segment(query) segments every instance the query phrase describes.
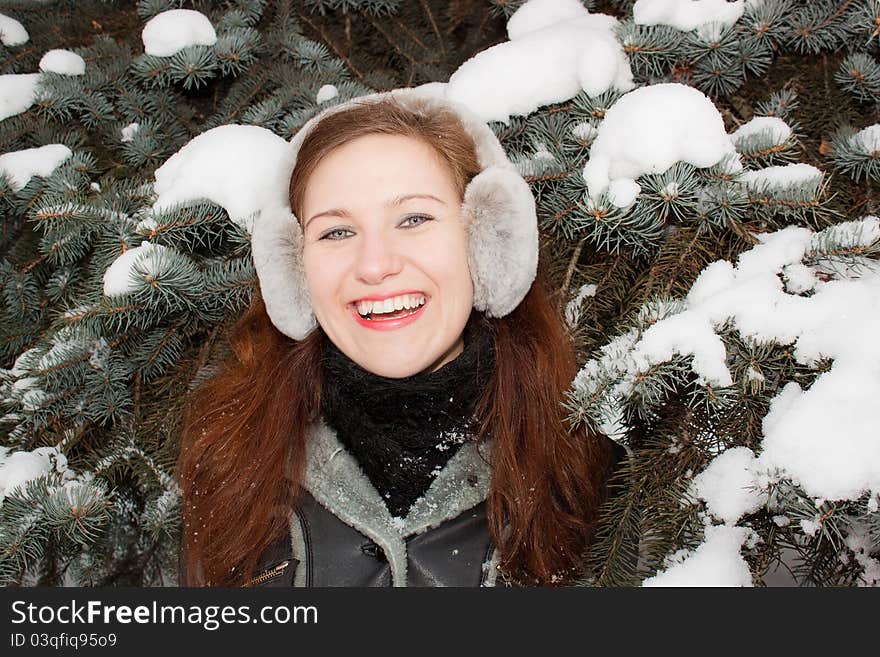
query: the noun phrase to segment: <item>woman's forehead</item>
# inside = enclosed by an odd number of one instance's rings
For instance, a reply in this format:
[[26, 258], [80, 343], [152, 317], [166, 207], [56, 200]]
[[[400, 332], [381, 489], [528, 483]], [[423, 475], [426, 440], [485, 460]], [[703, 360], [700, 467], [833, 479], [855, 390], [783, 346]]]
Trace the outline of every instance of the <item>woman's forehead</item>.
[[413, 200], [420, 196], [436, 197], [446, 202], [458, 196], [452, 171], [431, 146], [419, 140], [398, 135], [368, 135], [351, 141], [331, 151], [316, 166], [305, 186], [304, 207], [307, 213], [325, 210], [316, 206], [329, 203], [334, 206], [349, 204], [386, 205], [395, 200]]

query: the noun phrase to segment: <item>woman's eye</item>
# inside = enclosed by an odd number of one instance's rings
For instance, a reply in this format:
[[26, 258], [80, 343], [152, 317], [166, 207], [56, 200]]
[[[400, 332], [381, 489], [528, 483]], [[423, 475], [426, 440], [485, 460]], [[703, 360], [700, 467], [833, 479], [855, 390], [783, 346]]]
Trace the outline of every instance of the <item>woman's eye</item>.
[[343, 239], [342, 237], [334, 236], [340, 233], [345, 233], [352, 232], [346, 229], [339, 228], [327, 232], [318, 239], [323, 240], [328, 239], [332, 241], [337, 241]]
[[423, 215], [412, 215], [404, 219], [402, 223], [410, 222], [408, 221], [413, 220], [424, 220], [424, 222], [419, 222], [411, 225], [418, 226], [416, 225], [421, 225], [425, 222], [433, 220], [434, 218]]
[[[345, 239], [345, 233], [353, 233], [350, 230], [342, 228], [338, 228], [327, 232], [322, 235], [318, 240], [324, 240], [339, 241]], [[432, 217], [424, 215], [411, 215], [411, 216], [404, 218], [400, 225], [403, 226], [409, 222], [411, 222], [406, 227], [417, 227], [428, 221], [433, 221]]]

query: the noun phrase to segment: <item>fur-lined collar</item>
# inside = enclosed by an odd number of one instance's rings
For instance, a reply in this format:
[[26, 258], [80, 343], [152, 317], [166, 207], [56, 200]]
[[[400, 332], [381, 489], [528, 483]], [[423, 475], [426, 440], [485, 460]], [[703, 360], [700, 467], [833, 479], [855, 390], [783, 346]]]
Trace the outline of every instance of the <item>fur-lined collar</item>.
[[[352, 456], [339, 441], [334, 430], [320, 420], [312, 425], [306, 449], [307, 455], [303, 486], [318, 502], [342, 520], [371, 539], [382, 548], [388, 558], [394, 586], [406, 586], [407, 568], [406, 538], [435, 527], [484, 501], [488, 494], [491, 472], [491, 443], [466, 442], [440, 472], [424, 495], [417, 500], [404, 518], [392, 517], [380, 495]], [[293, 514], [290, 522], [298, 522]]]

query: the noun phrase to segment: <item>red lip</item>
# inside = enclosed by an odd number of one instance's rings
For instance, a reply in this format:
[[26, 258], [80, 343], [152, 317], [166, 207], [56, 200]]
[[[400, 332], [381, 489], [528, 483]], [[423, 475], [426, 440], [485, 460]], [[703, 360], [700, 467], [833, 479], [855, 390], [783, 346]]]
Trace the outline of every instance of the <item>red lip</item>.
[[355, 305], [350, 305], [351, 311], [356, 321], [363, 327], [379, 331], [384, 331], [395, 330], [410, 324], [417, 320], [421, 315], [429, 303], [426, 297], [426, 302], [414, 313], [401, 318], [385, 320], [368, 320], [364, 318], [359, 314]]
[[425, 293], [419, 290], [405, 290], [401, 291], [396, 291], [387, 293], [368, 296], [357, 299], [350, 303], [355, 304], [361, 301], [380, 301], [397, 296], [413, 294], [418, 294], [427, 297]]

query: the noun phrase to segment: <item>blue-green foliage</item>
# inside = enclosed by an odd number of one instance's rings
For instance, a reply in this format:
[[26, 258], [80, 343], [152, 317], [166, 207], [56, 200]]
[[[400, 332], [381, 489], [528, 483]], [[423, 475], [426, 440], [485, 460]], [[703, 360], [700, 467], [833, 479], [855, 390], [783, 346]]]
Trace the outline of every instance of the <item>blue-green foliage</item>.
[[[71, 12], [67, 47], [87, 61], [84, 76], [42, 73], [34, 106], [0, 122], [0, 141], [3, 153], [52, 144], [65, 144], [72, 152], [48, 177], [34, 176], [19, 190], [6, 175], [0, 175], [0, 202], [4, 229], [0, 235], [0, 353], [7, 369], [0, 369], [0, 445], [17, 452], [52, 444], [67, 457], [67, 476], [55, 470], [12, 492], [0, 504], [0, 578], [1, 582], [141, 585], [173, 583], [179, 523], [178, 490], [172, 476], [183, 391], [205, 378], [209, 353], [198, 356], [251, 301], [256, 281], [247, 232], [229, 219], [224, 209], [203, 200], [153, 213], [153, 172], [192, 137], [214, 126], [230, 123], [258, 124], [288, 138], [320, 108], [314, 99], [323, 84], [336, 85], [340, 101], [372, 90], [351, 80], [347, 68], [322, 44], [307, 39], [289, 11], [268, 11], [265, 1], [191, 2], [140, 0], [136, 11], [110, 7], [114, 19], [133, 22], [129, 35], [91, 34], [108, 20], [106, 2], [54, 3], [50, 11], [29, 7], [8, 13], [28, 24], [29, 43], [0, 50], [2, 73], [34, 72], [42, 52], [58, 46], [54, 12]], [[143, 56], [139, 35], [144, 21], [167, 9], [197, 9], [208, 15], [219, 36], [214, 46], [193, 46], [168, 57]], [[153, 249], [131, 268], [128, 293], [104, 296], [104, 273], [121, 255], [147, 242]]]

